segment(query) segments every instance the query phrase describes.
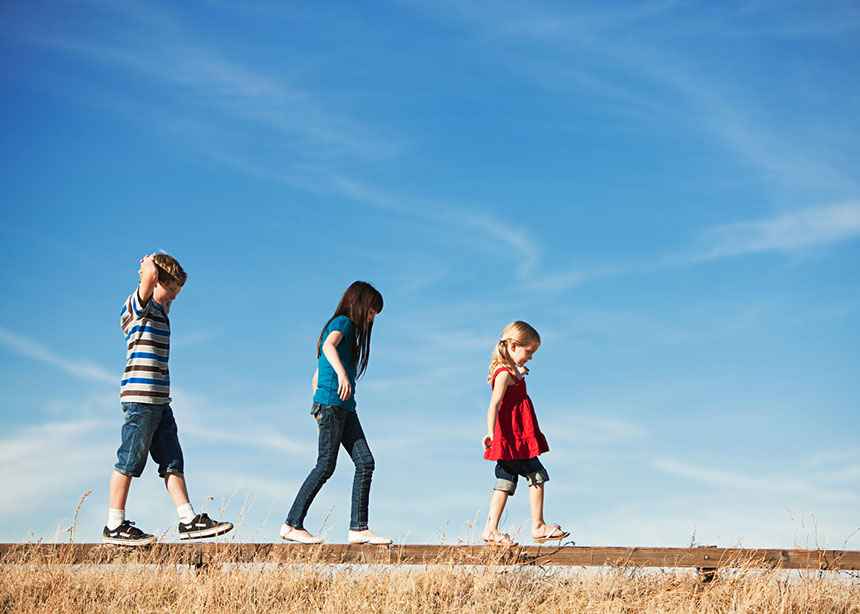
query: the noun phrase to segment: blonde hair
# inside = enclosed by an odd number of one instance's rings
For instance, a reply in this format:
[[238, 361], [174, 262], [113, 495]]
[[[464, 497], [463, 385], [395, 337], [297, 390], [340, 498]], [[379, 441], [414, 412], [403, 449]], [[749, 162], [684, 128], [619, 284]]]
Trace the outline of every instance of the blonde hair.
[[169, 283], [174, 282], [179, 284], [179, 286], [183, 286], [187, 279], [187, 275], [177, 260], [169, 254], [159, 253], [153, 255], [152, 260], [156, 266], [158, 276], [157, 281], [163, 285]]
[[[508, 349], [508, 343], [512, 342], [518, 345], [523, 346], [540, 345], [541, 341], [540, 337], [537, 331], [527, 323], [522, 321], [514, 321], [505, 328], [495, 346], [490, 363], [489, 370], [488, 381], [492, 381], [493, 375], [496, 369], [501, 366], [516, 370], [516, 368], [510, 356]], [[522, 367], [523, 373], [528, 373], [528, 368]]]

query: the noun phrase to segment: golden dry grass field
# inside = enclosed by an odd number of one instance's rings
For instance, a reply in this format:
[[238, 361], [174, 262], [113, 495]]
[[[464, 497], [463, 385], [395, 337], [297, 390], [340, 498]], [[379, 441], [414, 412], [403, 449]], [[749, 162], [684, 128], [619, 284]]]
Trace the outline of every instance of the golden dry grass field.
[[201, 569], [172, 562], [156, 565], [147, 562], [145, 556], [124, 564], [94, 565], [71, 565], [63, 562], [20, 558], [0, 563], [0, 613], [166, 613], [261, 613], [286, 612], [309, 613], [557, 613], [759, 613], [860, 614], [860, 580], [856, 572], [766, 571], [751, 568], [720, 571], [712, 582], [704, 583], [694, 570], [647, 570], [632, 568], [549, 568], [497, 565], [489, 554], [486, 565], [462, 565], [450, 560], [427, 566], [378, 566], [336, 565], [308, 562], [239, 565], [218, 563]]

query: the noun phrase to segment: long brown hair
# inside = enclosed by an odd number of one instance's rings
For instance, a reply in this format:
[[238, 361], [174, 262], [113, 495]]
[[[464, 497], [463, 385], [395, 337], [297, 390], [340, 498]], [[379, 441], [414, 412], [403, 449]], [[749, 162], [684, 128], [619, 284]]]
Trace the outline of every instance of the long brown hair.
[[373, 323], [368, 321], [368, 315], [370, 310], [380, 313], [383, 308], [383, 297], [371, 284], [361, 281], [355, 281], [347, 289], [342, 296], [334, 314], [324, 326], [319, 337], [316, 357], [320, 357], [325, 331], [329, 324], [336, 318], [343, 315], [349, 318], [353, 324], [354, 334], [351, 340], [344, 339], [343, 342], [353, 343], [353, 366], [356, 370], [356, 379], [362, 376], [367, 367], [370, 351], [370, 345]]

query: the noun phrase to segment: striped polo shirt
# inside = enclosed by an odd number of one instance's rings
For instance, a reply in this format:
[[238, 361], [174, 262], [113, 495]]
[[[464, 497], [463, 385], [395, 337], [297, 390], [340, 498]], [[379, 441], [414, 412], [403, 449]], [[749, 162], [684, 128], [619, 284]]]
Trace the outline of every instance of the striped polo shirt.
[[121, 402], [128, 402], [162, 404], [170, 402], [169, 386], [170, 382], [168, 366], [170, 329], [168, 314], [170, 306], [169, 302], [163, 307], [151, 299], [142, 306], [136, 290], [126, 301], [121, 312], [121, 326], [127, 342], [127, 362], [121, 382]]

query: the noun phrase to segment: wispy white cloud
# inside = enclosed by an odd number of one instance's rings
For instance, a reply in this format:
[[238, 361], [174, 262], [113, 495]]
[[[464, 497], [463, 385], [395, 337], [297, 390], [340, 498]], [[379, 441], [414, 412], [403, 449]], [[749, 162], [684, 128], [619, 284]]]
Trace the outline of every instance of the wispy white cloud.
[[0, 344], [17, 354], [58, 368], [80, 379], [96, 381], [118, 385], [118, 375], [111, 373], [99, 366], [68, 355], [62, 356], [38, 342], [0, 327]]
[[852, 483], [860, 485], [860, 464], [853, 464], [834, 469], [822, 474], [819, 479], [824, 482], [833, 483]]
[[437, 225], [439, 232], [450, 238], [454, 228], [464, 233], [470, 247], [474, 249], [476, 237], [481, 237], [488, 250], [494, 250], [494, 246], [503, 245], [502, 259], [511, 259], [515, 270], [523, 280], [536, 268], [542, 257], [542, 252], [537, 243], [530, 235], [527, 228], [503, 223], [491, 214], [474, 212], [478, 207], [464, 203], [454, 203], [428, 197], [409, 194], [396, 194], [370, 183], [354, 179], [344, 174], [320, 167], [304, 167], [301, 174], [288, 169], [267, 169], [234, 155], [222, 155], [224, 161], [247, 173], [315, 193], [333, 195], [379, 210], [414, 219], [429, 221]]
[[307, 441], [299, 441], [286, 436], [272, 429], [237, 429], [235, 424], [222, 429], [216, 429], [204, 426], [199, 422], [189, 421], [182, 425], [182, 432], [204, 439], [209, 442], [225, 443], [240, 446], [249, 446], [258, 449], [262, 447], [293, 456], [312, 458], [315, 453], [315, 445]]
[[[574, 15], [565, 10], [551, 11], [545, 8], [545, 14], [536, 13], [531, 6], [527, 8], [519, 21], [507, 20], [499, 30], [506, 35], [543, 39], [557, 39], [561, 42], [569, 41], [572, 33], [580, 44], [592, 43], [597, 33], [611, 31], [658, 17], [680, 7], [682, 3], [676, 0], [641, 3], [635, 6], [619, 6], [603, 5], [596, 9], [578, 8]], [[509, 4], [501, 10], [505, 13], [524, 9], [520, 5]]]
[[860, 449], [847, 450], [831, 450], [819, 452], [812, 455], [809, 460], [810, 465], [814, 467], [825, 465], [843, 465], [860, 459]]
[[648, 430], [642, 425], [623, 420], [594, 415], [579, 414], [566, 417], [563, 425], [553, 424], [552, 429], [553, 438], [565, 442], [566, 446], [570, 445], [605, 446], [624, 443], [646, 439], [649, 435]]
[[[703, 133], [720, 146], [734, 153], [748, 168], [756, 170], [762, 183], [775, 191], [800, 185], [842, 194], [857, 194], [858, 182], [847, 147], [823, 117], [808, 124], [818, 126], [815, 136], [795, 121], [790, 131], [780, 126], [784, 119], [767, 106], [768, 95], [754, 98], [712, 70], [704, 70], [690, 54], [677, 54], [677, 45], [684, 45], [693, 31], [700, 31], [716, 41], [733, 34], [721, 25], [689, 16], [682, 2], [651, 2], [641, 6], [593, 9], [549, 5], [525, 10], [515, 3], [474, 4], [467, 7], [446, 3], [443, 9], [423, 9], [448, 22], [457, 23], [502, 64], [542, 88], [568, 95], [574, 92], [617, 104], [617, 117], [651, 115], [650, 121], [663, 122]], [[789, 251], [857, 237], [857, 202], [794, 210], [774, 218], [726, 224], [702, 231], [690, 249], [623, 262], [586, 264], [553, 269], [552, 263], [542, 262], [539, 251], [531, 262], [541, 262], [541, 267], [522, 267], [531, 274], [524, 280], [529, 291], [559, 293], [593, 280], [658, 272], [714, 260], [773, 251]], [[761, 21], [766, 12], [759, 7], [738, 18], [763, 27], [776, 20], [785, 28], [805, 20], [796, 14]], [[645, 39], [627, 25], [652, 19], [654, 28], [668, 35]], [[827, 19], [814, 18], [817, 24], [835, 23], [833, 10]], [[685, 36], [677, 36], [678, 25], [684, 26]]]
[[[226, 136], [226, 129], [195, 128], [192, 122], [184, 126], [207, 143], [202, 148], [207, 154], [242, 172], [312, 192], [334, 195], [384, 211], [433, 222], [444, 228], [457, 228], [486, 238], [485, 245], [503, 244], [512, 255], [515, 269], [523, 277], [534, 270], [541, 257], [540, 249], [526, 230], [502, 222], [489, 214], [479, 213], [480, 207], [462, 203], [448, 203], [426, 198], [392, 193], [371, 184], [353, 179], [330, 164], [332, 158], [366, 159], [385, 158], [401, 150], [403, 145], [356, 120], [327, 110], [324, 98], [284, 74], [273, 75], [216, 52], [193, 40], [193, 35], [167, 10], [132, 3], [118, 8], [96, 1], [96, 5], [126, 26], [127, 36], [76, 37], [67, 34], [29, 33], [31, 43], [58, 50], [90, 63], [117, 68], [188, 89], [194, 93], [194, 99], [232, 118], [251, 121], [289, 136], [291, 155], [261, 162], [242, 152], [242, 148], [219, 146]], [[183, 125], [172, 119], [168, 129]]]
[[524, 228], [504, 224], [490, 214], [476, 213], [472, 207], [411, 195], [397, 196], [377, 187], [342, 176], [330, 174], [331, 185], [344, 197], [378, 208], [421, 219], [431, 220], [445, 227], [476, 230], [485, 236], [505, 244], [514, 257], [516, 270], [523, 276], [529, 273], [539, 261], [541, 255], [540, 250]]
[[[4, 474], [4, 500], [0, 514], [7, 519], [50, 503], [58, 513], [73, 513], [77, 496], [92, 487], [93, 479], [105, 484], [110, 474], [111, 458], [105, 455], [106, 449], [93, 443], [103, 437], [114, 424], [109, 421], [93, 420], [80, 420], [33, 425], [6, 435], [0, 442], [0, 461]], [[69, 471], [75, 476], [87, 476], [82, 480], [70, 476]], [[62, 499], [64, 504], [56, 505]]]
[[[563, 292], [587, 282], [607, 278], [649, 274], [700, 265], [708, 262], [772, 252], [790, 252], [824, 246], [860, 238], [860, 202], [847, 202], [800, 209], [769, 218], [734, 222], [703, 229], [696, 236], [690, 248], [672, 253], [637, 259], [636, 261], [583, 265], [568, 269], [531, 276], [527, 282], [528, 290], [540, 292]], [[848, 313], [857, 309], [857, 300], [843, 304], [837, 308]]]
[[759, 494], [764, 493], [786, 497], [807, 497], [812, 496], [832, 502], [841, 502], [854, 505], [860, 505], [860, 495], [853, 489], [824, 488], [816, 475], [803, 476], [795, 474], [789, 475], [767, 475], [755, 476], [736, 473], [711, 466], [704, 467], [670, 459], [659, 459], [652, 462], [654, 467], [668, 474], [684, 478], [710, 486], [725, 487], [733, 491], [751, 491]]
[[[118, 375], [109, 372], [99, 366], [66, 356], [64, 357], [35, 341], [13, 333], [0, 326], [0, 344], [20, 355], [48, 364], [81, 379], [118, 385]], [[293, 455], [312, 456], [314, 451], [311, 445], [293, 440], [277, 432], [257, 430], [249, 431], [237, 430], [233, 424], [223, 429], [217, 429], [201, 426], [205, 421], [190, 421], [182, 426], [182, 430], [208, 441], [246, 445], [262, 446]], [[173, 398], [180, 398], [183, 413], [189, 414], [205, 408], [211, 413], [213, 405], [197, 394], [181, 389], [173, 390]], [[11, 446], [2, 450], [7, 453]]]
[[[133, 3], [124, 5], [121, 10], [95, 2], [116, 21], [112, 33], [83, 36], [62, 32], [33, 32], [16, 34], [31, 44], [55, 50], [92, 64], [136, 73], [144, 77], [182, 88], [193, 94], [187, 100], [199, 103], [230, 118], [253, 122], [262, 127], [290, 136], [295, 145], [289, 148], [292, 162], [324, 159], [346, 155], [368, 158], [385, 158], [399, 151], [401, 146], [378, 129], [326, 108], [324, 98], [296, 77], [299, 72], [271, 74], [226, 56], [194, 40], [194, 32], [184, 27], [170, 11]], [[175, 128], [183, 123], [175, 118], [175, 108], [170, 121], [161, 124]], [[98, 97], [123, 95], [115, 91], [102, 90]], [[152, 116], [153, 110], [147, 106], [145, 116]], [[136, 101], [123, 99], [121, 107]], [[110, 106], [106, 101], [99, 100], [96, 104]], [[222, 144], [222, 149], [229, 151], [230, 147]], [[222, 141], [226, 133], [219, 131]]]
[[721, 493], [706, 495], [656, 493], [653, 497], [625, 497], [618, 502], [586, 514], [577, 514], [573, 529], [579, 545], [622, 544], [679, 547], [695, 544], [712, 544], [724, 547], [807, 548], [811, 547], [856, 549], [860, 539], [856, 532], [858, 519], [848, 506], [837, 507], [830, 513], [816, 514], [814, 526], [794, 522], [801, 514], [800, 510], [821, 510], [822, 506], [812, 495], [795, 501], [796, 508], [790, 510], [778, 502], [749, 496], [727, 497]]
[[664, 267], [664, 263], [654, 260], [641, 259], [634, 262], [619, 262], [613, 263], [607, 262], [583, 264], [566, 269], [548, 272], [546, 267], [542, 268], [542, 272], [531, 276], [525, 282], [525, 289], [534, 292], [563, 292], [570, 289], [595, 280], [654, 272]]
[[837, 242], [860, 237], [860, 201], [800, 210], [769, 219], [734, 223], [707, 229], [701, 235], [701, 243], [705, 246], [701, 254], [693, 258], [705, 261], [764, 252], [793, 250], [818, 245]]
[[325, 103], [311, 89], [289, 82], [289, 77], [282, 74], [273, 76], [211, 51], [203, 45], [188, 42], [189, 34], [164, 10], [152, 11], [134, 4], [120, 11], [122, 18], [142, 26], [160, 41], [158, 45], [140, 34], [115, 40], [86, 40], [59, 35], [31, 34], [31, 42], [72, 54], [86, 61], [131, 71], [194, 91], [196, 99], [234, 118], [252, 121], [300, 140], [302, 146], [293, 145], [298, 155], [290, 155], [287, 160], [261, 163], [240, 152], [241, 148], [211, 146], [211, 141], [222, 141], [223, 131], [197, 133], [209, 144], [204, 148], [207, 154], [242, 172], [315, 193], [331, 194], [382, 210], [414, 218], [433, 221], [443, 227], [466, 229], [488, 238], [488, 244], [500, 242], [512, 252], [516, 269], [523, 276], [534, 269], [540, 258], [540, 251], [526, 231], [503, 223], [490, 215], [475, 212], [479, 208], [461, 203], [448, 203], [406, 195], [394, 195], [370, 184], [352, 179], [320, 160], [343, 156], [360, 159], [387, 157], [401, 149], [401, 145], [353, 119], [325, 110]]
[[223, 335], [225, 330], [225, 327], [214, 327], [207, 330], [175, 334], [171, 335], [171, 348], [188, 347], [200, 344], [206, 343]]
[[[781, 33], [789, 37], [819, 36], [825, 33], [857, 29], [860, 18], [856, 11], [829, 10], [823, 15], [756, 7], [750, 10], [721, 7], [711, 13], [691, 15], [684, 3], [668, 1], [596, 9], [548, 4], [524, 8], [516, 3], [471, 4], [464, 8], [461, 3], [444, 3], [445, 10], [431, 9], [438, 18], [462, 26], [489, 53], [521, 77], [553, 92], [573, 92], [616, 105], [618, 119], [624, 116], [662, 122], [710, 136], [712, 140], [740, 157], [748, 167], [763, 171], [762, 178], [771, 186], [807, 186], [856, 192], [858, 185], [852, 157], [840, 143], [840, 130], [821, 129], [829, 123], [826, 116], [810, 117], [807, 123], [792, 116], [790, 130], [779, 124], [787, 120], [773, 111], [780, 99], [770, 92], [759, 92], [760, 96], [721, 77], [717, 64], [699, 62], [686, 46], [699, 34], [698, 45], [719, 45], [740, 35], [758, 36]], [[727, 28], [725, 14], [732, 14], [731, 26]], [[713, 52], [703, 56], [714, 60]], [[640, 27], [646, 19], [649, 27]]]
[[[777, 0], [757, 0], [731, 7], [731, 11], [735, 16], [750, 20], [756, 26], [749, 26], [733, 20], [732, 31], [735, 36], [775, 37], [789, 39], [826, 37], [832, 38], [841, 34], [847, 34], [860, 29], [860, 11], [849, 2], [843, 3], [836, 2], [813, 7], [802, 3], [793, 6], [782, 3]], [[726, 28], [722, 19], [715, 27]]]

